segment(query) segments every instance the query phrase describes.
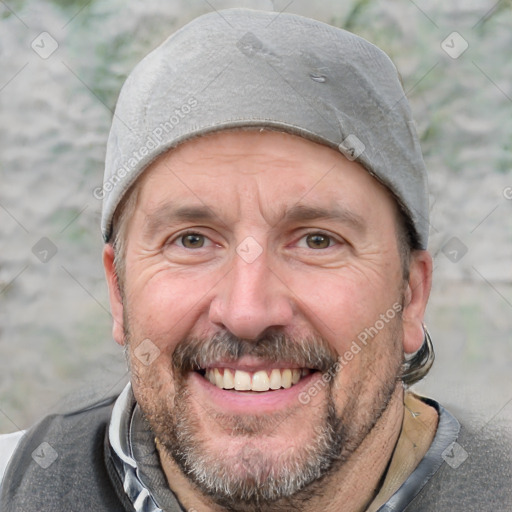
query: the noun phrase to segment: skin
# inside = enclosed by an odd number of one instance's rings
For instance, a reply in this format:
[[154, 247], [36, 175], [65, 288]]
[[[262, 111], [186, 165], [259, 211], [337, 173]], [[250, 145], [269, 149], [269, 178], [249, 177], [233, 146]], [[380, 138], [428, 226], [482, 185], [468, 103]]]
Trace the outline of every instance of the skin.
[[[404, 282], [396, 235], [396, 204], [390, 193], [359, 165], [332, 149], [289, 134], [251, 131], [243, 132], [221, 132], [187, 142], [159, 158], [140, 178], [137, 206], [128, 226], [125, 279], [120, 288], [115, 271], [113, 247], [105, 245], [104, 261], [114, 322], [113, 337], [121, 346], [128, 340], [134, 394], [162, 443], [159, 447], [162, 465], [169, 482], [185, 508], [209, 511], [228, 509], [206, 495], [181, 471], [166, 446], [165, 420], [177, 411], [174, 399], [179, 393], [185, 416], [194, 426], [194, 434], [203, 452], [243, 475], [248, 468], [239, 462], [249, 451], [250, 467], [268, 458], [276, 468], [286, 460], [302, 461], [302, 448], [311, 444], [315, 431], [325, 419], [326, 402], [331, 396], [338, 416], [345, 419], [353, 446], [342, 446], [343, 456], [319, 482], [315, 482], [292, 499], [258, 506], [260, 510], [336, 510], [363, 511], [374, 497], [399, 434], [404, 413], [402, 384], [396, 379], [404, 353], [415, 352], [423, 342], [422, 322], [431, 284], [432, 259], [426, 251], [412, 252], [409, 281]], [[298, 394], [322, 379], [318, 372], [292, 389], [233, 398], [233, 391], [220, 391], [193, 371], [181, 376], [171, 369], [172, 355], [186, 336], [208, 337], [226, 331], [246, 341], [256, 340], [269, 330], [281, 332], [295, 340], [319, 335], [334, 356], [343, 356], [360, 333], [371, 326], [397, 302], [403, 305], [402, 314], [395, 317], [307, 404], [299, 403]], [[344, 215], [318, 218], [287, 219], [285, 214], [296, 207], [344, 211]], [[159, 356], [147, 367], [135, 356], [136, 346], [148, 338]], [[207, 207], [211, 218], [172, 219], [178, 207]], [[247, 355], [229, 367], [251, 370], [268, 367], [269, 363]], [[203, 247], [183, 247], [186, 230], [205, 236]], [[263, 251], [251, 262], [236, 253], [239, 246], [253, 255], [258, 245]], [[306, 236], [317, 233], [331, 238], [311, 239]], [[259, 510], [242, 504], [237, 510]]]

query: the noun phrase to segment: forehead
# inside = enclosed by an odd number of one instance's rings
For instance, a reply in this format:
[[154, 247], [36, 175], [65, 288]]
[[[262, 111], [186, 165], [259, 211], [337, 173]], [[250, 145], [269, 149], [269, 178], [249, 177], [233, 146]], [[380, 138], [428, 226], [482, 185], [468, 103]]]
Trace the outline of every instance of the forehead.
[[364, 217], [375, 211], [394, 213], [397, 205], [389, 191], [374, 178], [358, 163], [347, 159], [338, 151], [295, 135], [265, 130], [242, 130], [218, 132], [189, 141], [163, 155], [147, 169], [140, 179], [138, 207], [149, 213], [165, 205], [179, 209], [186, 205], [211, 206], [225, 210], [236, 210], [239, 215], [255, 206], [266, 216], [279, 218], [292, 208], [296, 211], [302, 207], [351, 211], [356, 216]]

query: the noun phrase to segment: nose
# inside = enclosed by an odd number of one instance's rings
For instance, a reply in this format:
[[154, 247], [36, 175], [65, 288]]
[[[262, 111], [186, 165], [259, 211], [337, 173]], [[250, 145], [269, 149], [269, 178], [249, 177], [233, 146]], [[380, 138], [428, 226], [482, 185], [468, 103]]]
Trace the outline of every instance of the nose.
[[217, 285], [215, 295], [210, 303], [209, 320], [217, 326], [227, 330], [237, 337], [250, 340], [257, 339], [267, 328], [283, 328], [291, 323], [293, 316], [293, 295], [277, 272], [271, 269], [266, 254], [262, 253], [255, 261], [249, 262], [236, 254], [230, 271]]

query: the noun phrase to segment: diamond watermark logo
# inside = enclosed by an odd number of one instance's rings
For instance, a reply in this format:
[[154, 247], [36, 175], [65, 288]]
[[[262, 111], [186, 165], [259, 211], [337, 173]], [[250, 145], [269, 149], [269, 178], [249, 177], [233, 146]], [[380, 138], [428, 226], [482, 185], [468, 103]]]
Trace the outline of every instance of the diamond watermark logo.
[[469, 45], [467, 41], [462, 37], [460, 33], [455, 31], [450, 34], [443, 40], [441, 44], [441, 48], [453, 59], [457, 59], [468, 49]]
[[246, 238], [237, 246], [236, 251], [239, 256], [247, 263], [252, 263], [263, 253], [263, 249], [259, 243], [251, 236]]
[[160, 350], [150, 339], [146, 338], [140, 343], [134, 351], [134, 355], [146, 366], [151, 365], [159, 356], [161, 352]]
[[47, 442], [43, 442], [33, 451], [31, 455], [33, 460], [42, 468], [45, 469], [49, 468], [55, 461], [58, 457], [57, 451]]
[[340, 151], [348, 160], [353, 161], [357, 159], [365, 150], [365, 146], [363, 142], [354, 134], [350, 134], [340, 143], [338, 147]]
[[441, 251], [452, 263], [456, 263], [460, 261], [464, 257], [468, 251], [468, 247], [457, 237], [453, 237], [442, 247]]
[[47, 59], [57, 50], [59, 46], [56, 40], [47, 32], [42, 32], [32, 41], [31, 46], [35, 53], [39, 55], [43, 59]]
[[52, 241], [46, 237], [42, 237], [32, 248], [32, 253], [43, 263], [48, 263], [56, 254], [58, 250], [56, 245]]
[[253, 57], [256, 54], [262, 51], [263, 45], [261, 41], [251, 32], [247, 32], [236, 44], [237, 48], [245, 55], [249, 57]]
[[456, 442], [454, 442], [443, 451], [442, 456], [446, 463], [454, 469], [456, 469], [468, 458], [468, 454], [463, 447]]

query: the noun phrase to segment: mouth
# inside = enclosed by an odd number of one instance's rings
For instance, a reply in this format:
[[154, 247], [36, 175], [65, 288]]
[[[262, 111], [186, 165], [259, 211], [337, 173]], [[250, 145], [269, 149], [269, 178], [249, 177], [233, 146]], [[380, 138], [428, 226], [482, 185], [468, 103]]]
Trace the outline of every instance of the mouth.
[[317, 368], [299, 367], [299, 365], [290, 361], [271, 361], [249, 356], [244, 356], [235, 360], [216, 361], [200, 366], [189, 372], [189, 380], [190, 390], [195, 398], [195, 402], [202, 405], [204, 409], [210, 410], [226, 415], [260, 415], [272, 414], [294, 409], [298, 406], [303, 407], [300, 397], [301, 393], [322, 377], [322, 371]]
[[291, 388], [316, 371], [308, 368], [277, 368], [259, 369], [255, 371], [247, 371], [236, 368], [224, 367], [210, 367], [205, 369], [201, 369], [197, 371], [202, 377], [218, 388], [224, 390], [242, 392], [250, 392], [261, 393]]

